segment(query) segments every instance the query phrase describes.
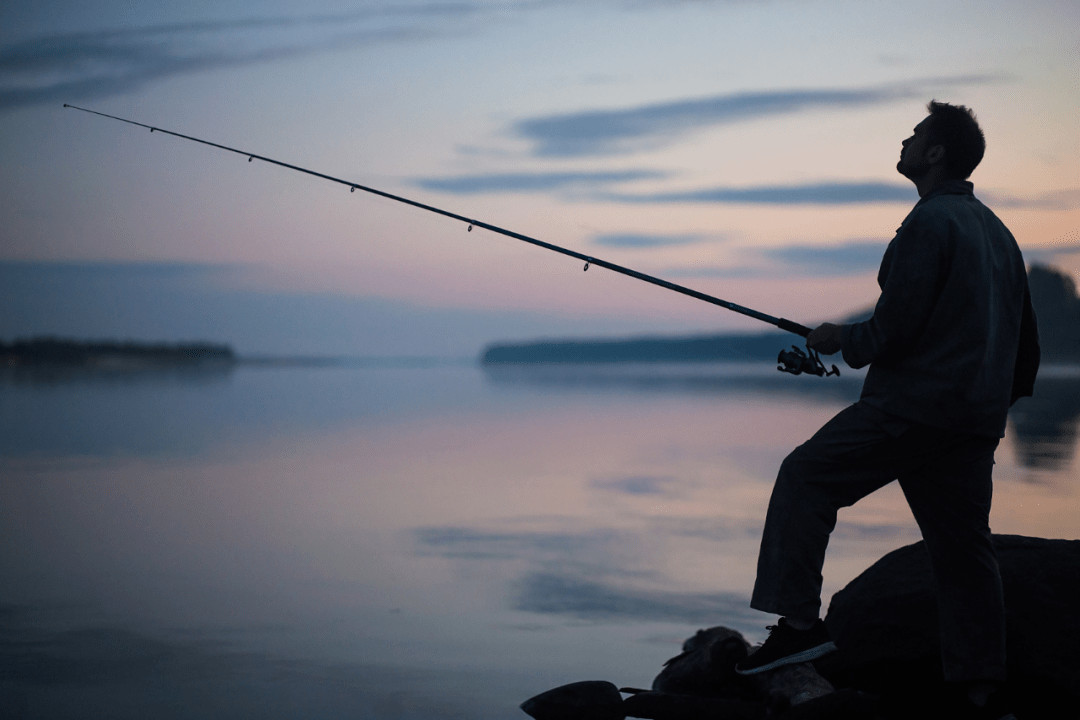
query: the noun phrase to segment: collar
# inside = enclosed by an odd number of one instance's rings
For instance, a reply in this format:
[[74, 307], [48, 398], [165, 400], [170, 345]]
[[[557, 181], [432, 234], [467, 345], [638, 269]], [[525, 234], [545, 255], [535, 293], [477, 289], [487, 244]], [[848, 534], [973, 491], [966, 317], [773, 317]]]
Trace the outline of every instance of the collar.
[[932, 198], [942, 195], [973, 195], [973, 185], [970, 181], [952, 179], [954, 180], [946, 180], [940, 183], [930, 192], [925, 196], [920, 199], [916, 206], [920, 205]]

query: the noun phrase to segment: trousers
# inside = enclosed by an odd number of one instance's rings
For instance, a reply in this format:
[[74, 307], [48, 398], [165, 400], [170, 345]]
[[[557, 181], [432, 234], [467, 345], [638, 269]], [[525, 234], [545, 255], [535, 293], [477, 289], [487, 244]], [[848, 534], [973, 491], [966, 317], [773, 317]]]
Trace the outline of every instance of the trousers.
[[897, 479], [923, 537], [930, 558], [937, 605], [943, 666], [946, 681], [1005, 681], [1005, 617], [1001, 577], [989, 527], [994, 456], [999, 438], [937, 429], [889, 415], [860, 401], [840, 412], [805, 443], [794, 450], [782, 463], [771, 496], [762, 537], [751, 607], [762, 611], [799, 619], [814, 620], [820, 612], [823, 565], [829, 537], [836, 524], [838, 508], [846, 507]]

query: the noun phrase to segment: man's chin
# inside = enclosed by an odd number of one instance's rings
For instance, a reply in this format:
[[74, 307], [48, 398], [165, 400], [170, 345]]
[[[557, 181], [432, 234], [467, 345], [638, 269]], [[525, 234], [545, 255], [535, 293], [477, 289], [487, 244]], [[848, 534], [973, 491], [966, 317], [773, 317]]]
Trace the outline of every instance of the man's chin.
[[929, 172], [929, 166], [925, 167], [915, 167], [905, 166], [902, 160], [896, 166], [897, 172], [913, 182], [915, 182]]

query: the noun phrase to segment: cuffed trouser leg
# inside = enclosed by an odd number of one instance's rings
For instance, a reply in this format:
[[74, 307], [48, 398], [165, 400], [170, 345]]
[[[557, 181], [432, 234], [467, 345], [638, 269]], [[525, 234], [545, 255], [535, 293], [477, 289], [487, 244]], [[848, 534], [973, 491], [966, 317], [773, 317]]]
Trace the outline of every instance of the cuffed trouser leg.
[[805, 443], [794, 450], [781, 465], [768, 508], [758, 560], [757, 573], [751, 604], [757, 610], [810, 621], [817, 618], [820, 612], [823, 563], [830, 535], [835, 526], [838, 509], [850, 505], [895, 479], [876, 459], [878, 447], [894, 438], [871, 420], [871, 416], [861, 405], [854, 405], [839, 413]]
[[983, 680], [1004, 682], [1006, 675], [1005, 612], [1001, 577], [989, 525], [992, 490], [992, 468], [997, 439], [969, 436], [955, 443], [946, 458], [914, 474], [900, 476], [899, 481], [923, 536], [930, 558], [937, 604], [942, 660], [946, 680], [952, 682]]
[[1004, 680], [1004, 616], [1000, 576], [990, 539], [989, 516], [993, 454], [998, 439], [944, 432], [916, 425], [897, 435], [895, 428], [886, 429], [881, 414], [857, 403], [841, 412], [786, 458], [780, 469], [767, 512], [751, 606], [762, 611], [800, 619], [814, 619], [820, 613], [823, 560], [838, 512], [898, 477], [930, 553], [939, 611], [943, 663], [947, 680]]

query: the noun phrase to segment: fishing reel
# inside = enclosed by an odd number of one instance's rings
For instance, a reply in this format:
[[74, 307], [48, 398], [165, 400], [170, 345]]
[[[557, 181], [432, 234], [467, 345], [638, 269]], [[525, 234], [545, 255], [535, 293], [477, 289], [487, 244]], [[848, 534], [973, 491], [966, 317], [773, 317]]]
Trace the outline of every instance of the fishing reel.
[[827, 370], [818, 353], [807, 346], [807, 353], [796, 346], [792, 345], [790, 350], [781, 350], [777, 356], [778, 370], [796, 375], [805, 373], [823, 377], [834, 375], [839, 376], [840, 372], [834, 363], [831, 370]]

